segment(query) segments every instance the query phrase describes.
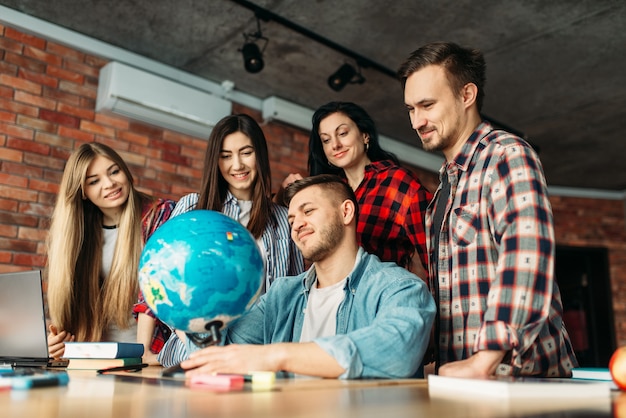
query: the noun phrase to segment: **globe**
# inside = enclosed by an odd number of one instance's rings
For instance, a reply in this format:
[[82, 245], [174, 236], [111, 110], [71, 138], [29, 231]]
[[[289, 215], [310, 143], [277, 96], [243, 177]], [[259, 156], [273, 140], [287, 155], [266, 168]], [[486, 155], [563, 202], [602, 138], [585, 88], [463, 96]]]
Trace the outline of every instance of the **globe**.
[[171, 327], [189, 333], [205, 333], [210, 330], [209, 324], [226, 325], [246, 312], [260, 295], [265, 274], [264, 262], [256, 242], [248, 230], [236, 221], [219, 212], [207, 210], [193, 210], [170, 219], [158, 228], [145, 244], [139, 263], [139, 284], [148, 305], [159, 319]]

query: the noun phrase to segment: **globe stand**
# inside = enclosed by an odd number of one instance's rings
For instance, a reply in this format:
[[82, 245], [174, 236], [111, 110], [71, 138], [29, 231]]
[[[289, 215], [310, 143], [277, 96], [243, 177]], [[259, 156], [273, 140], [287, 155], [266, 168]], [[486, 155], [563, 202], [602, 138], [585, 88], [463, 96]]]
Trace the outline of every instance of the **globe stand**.
[[[219, 344], [221, 341], [221, 334], [220, 330], [224, 324], [221, 320], [215, 320], [205, 324], [205, 328], [208, 332], [208, 334], [202, 333], [186, 333], [187, 338], [197, 346], [200, 348], [204, 348], [213, 345]], [[162, 377], [179, 377], [185, 373], [179, 363], [163, 370], [161, 374]]]
[[209, 331], [208, 335], [195, 333], [186, 333], [187, 337], [197, 346], [201, 348], [204, 348], [208, 346], [219, 344], [221, 341], [221, 334], [220, 330], [224, 324], [221, 320], [216, 320], [209, 322], [205, 325], [205, 329]]

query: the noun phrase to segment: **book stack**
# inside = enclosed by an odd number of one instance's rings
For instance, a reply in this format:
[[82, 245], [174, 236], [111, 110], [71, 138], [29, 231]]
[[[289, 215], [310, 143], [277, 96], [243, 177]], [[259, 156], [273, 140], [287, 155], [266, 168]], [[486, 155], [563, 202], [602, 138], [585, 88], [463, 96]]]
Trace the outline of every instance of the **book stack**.
[[64, 358], [69, 359], [69, 363], [66, 369], [81, 370], [99, 370], [108, 368], [141, 364], [144, 351], [143, 345], [138, 343], [106, 342], [66, 342], [65, 348]]
[[582, 380], [597, 381], [604, 382], [610, 385], [612, 390], [619, 390], [618, 385], [614, 382], [611, 374], [609, 368], [593, 367], [580, 367], [572, 369], [572, 378]]

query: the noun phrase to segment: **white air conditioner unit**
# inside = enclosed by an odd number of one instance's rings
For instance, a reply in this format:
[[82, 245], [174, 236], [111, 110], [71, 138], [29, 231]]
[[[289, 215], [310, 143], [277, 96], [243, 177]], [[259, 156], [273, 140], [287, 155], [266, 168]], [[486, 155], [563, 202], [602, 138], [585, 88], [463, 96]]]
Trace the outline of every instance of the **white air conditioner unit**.
[[311, 119], [314, 111], [310, 109], [285, 100], [275, 96], [271, 96], [263, 100], [262, 109], [262, 116], [264, 121], [268, 122], [272, 120], [278, 120], [301, 128], [310, 131], [311, 127]]
[[109, 111], [139, 121], [202, 138], [208, 138], [213, 127], [218, 121], [232, 112], [232, 103], [217, 96], [135, 68], [116, 62], [110, 62], [101, 69], [96, 102], [96, 111]]

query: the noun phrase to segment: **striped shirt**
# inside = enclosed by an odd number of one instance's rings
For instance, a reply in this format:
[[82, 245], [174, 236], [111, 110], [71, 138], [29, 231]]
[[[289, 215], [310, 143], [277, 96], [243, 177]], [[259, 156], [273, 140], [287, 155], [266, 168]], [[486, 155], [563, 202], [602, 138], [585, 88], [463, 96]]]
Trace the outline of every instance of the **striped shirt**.
[[[161, 225], [169, 219], [175, 206], [176, 202], [168, 199], [155, 199], [155, 201], [146, 203], [142, 210], [142, 234], [144, 244], [149, 238], [158, 228]], [[155, 318], [156, 323], [153, 333], [150, 349], [152, 353], [159, 353], [169, 336], [171, 332], [168, 326], [156, 318], [147, 305], [141, 291], [140, 290], [137, 303], [133, 306], [133, 315], [136, 319], [139, 313], [143, 313]], [[135, 336], [136, 334], [136, 324], [135, 326]]]
[[[451, 187], [441, 231], [433, 231], [433, 213], [440, 190], [436, 192], [426, 216], [430, 255], [438, 254], [438, 259], [432, 260], [430, 268], [431, 286], [438, 305], [437, 336], [439, 364], [465, 359], [480, 350], [502, 350], [508, 352], [495, 373], [507, 375], [569, 376], [577, 363], [562, 317], [562, 306], [559, 289], [553, 274], [555, 243], [552, 212], [543, 171], [537, 155], [525, 141], [504, 131], [495, 131], [489, 123], [482, 123], [475, 130], [454, 160], [445, 164], [440, 173], [447, 172]], [[440, 235], [438, 252], [432, 252], [436, 233]]]

